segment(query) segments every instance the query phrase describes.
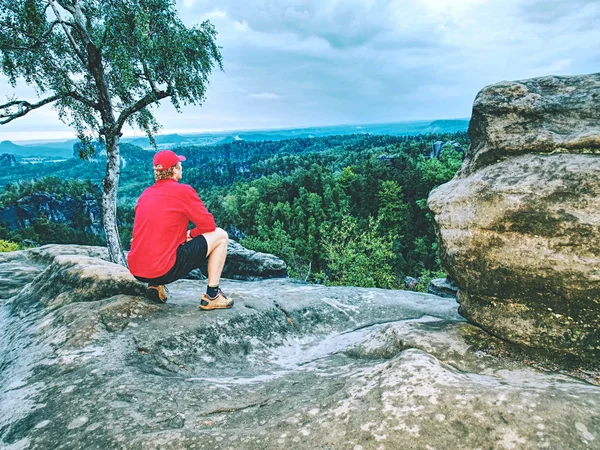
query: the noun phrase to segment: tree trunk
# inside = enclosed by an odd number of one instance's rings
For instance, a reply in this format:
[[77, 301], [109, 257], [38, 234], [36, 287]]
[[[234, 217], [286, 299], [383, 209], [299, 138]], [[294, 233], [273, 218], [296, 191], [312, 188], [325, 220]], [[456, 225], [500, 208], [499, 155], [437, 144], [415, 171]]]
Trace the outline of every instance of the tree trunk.
[[117, 210], [116, 206], [118, 182], [119, 182], [120, 170], [119, 136], [106, 136], [107, 167], [105, 177], [102, 182], [103, 188], [102, 202], [103, 218], [103, 223], [106, 239], [110, 261], [127, 267], [127, 262], [124, 255], [117, 225]]

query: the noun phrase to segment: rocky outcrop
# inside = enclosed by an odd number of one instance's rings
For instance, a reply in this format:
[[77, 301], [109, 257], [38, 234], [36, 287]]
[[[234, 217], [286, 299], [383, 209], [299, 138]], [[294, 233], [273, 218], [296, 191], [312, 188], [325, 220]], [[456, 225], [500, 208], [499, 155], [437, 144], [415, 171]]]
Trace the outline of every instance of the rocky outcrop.
[[0, 209], [0, 223], [5, 225], [14, 230], [30, 226], [42, 217], [53, 222], [84, 230], [87, 233], [99, 235], [102, 231], [100, 203], [90, 194], [83, 194], [80, 199], [65, 195], [59, 197], [43, 192], [39, 192], [21, 198], [14, 205]]
[[533, 347], [565, 352], [585, 360], [600, 358], [600, 182], [600, 110], [597, 105], [600, 94], [600, 74], [573, 77], [547, 77], [517, 82], [504, 82], [484, 88], [476, 97], [469, 133], [471, 142], [463, 168], [452, 181], [430, 193], [429, 204], [439, 231], [440, 251], [444, 269], [456, 280], [459, 290], [460, 311], [463, 316], [503, 339]]
[[283, 449], [348, 448], [352, 449], [411, 448], [592, 448], [600, 438], [600, 386], [517, 362], [484, 355], [481, 347], [503, 344], [457, 316], [454, 300], [412, 292], [309, 285], [284, 279], [255, 282], [224, 280], [221, 285], [237, 302], [232, 310], [205, 312], [196, 309], [205, 284], [184, 279], [173, 284], [166, 305], [153, 305], [137, 294], [141, 286], [122, 268], [94, 256], [95, 247], [52, 246], [0, 255], [0, 345], [0, 447], [12, 449], [82, 448], [131, 449], [183, 449], [196, 448]]
[[[277, 278], [288, 277], [287, 266], [285, 262], [276, 256], [247, 249], [234, 240], [230, 239], [229, 241], [227, 257], [222, 273], [223, 277], [231, 279], [253, 281], [270, 278]], [[186, 276], [186, 279], [199, 280], [205, 280], [207, 277], [207, 264], [205, 264], [199, 269], [195, 269]], [[102, 258], [108, 260], [108, 256]]]
[[17, 161], [15, 156], [11, 154], [5, 153], [4, 153], [0, 155], [0, 167], [5, 167], [3, 168], [10, 167], [16, 167], [17, 165]]
[[407, 276], [404, 279], [404, 283], [405, 289], [410, 290], [416, 290], [417, 286], [419, 282], [419, 279], [413, 277]]
[[431, 280], [428, 286], [428, 293], [439, 296], [449, 298], [457, 298], [458, 288], [454, 282], [446, 277], [447, 278], [437, 278]]
[[521, 81], [497, 83], [480, 91], [474, 101], [472, 118], [469, 127], [469, 135], [471, 142], [462, 171], [464, 176], [483, 167], [508, 158], [526, 154], [554, 154], [558, 153], [577, 154], [600, 154], [600, 109], [598, 105], [600, 97], [600, 73], [591, 75], [575, 76], [550, 76]]
[[[266, 278], [272, 278], [287, 277], [287, 267], [284, 261], [273, 255], [254, 251], [247, 249], [234, 240], [230, 239], [229, 241], [227, 257], [225, 265], [223, 269], [223, 276], [226, 278], [251, 281]], [[206, 268], [202, 268], [203, 273], [206, 274]]]
[[450, 140], [446, 142], [441, 141], [437, 141], [432, 144], [429, 154], [425, 155], [426, 159], [434, 158], [440, 158], [442, 154], [443, 149], [447, 147], [447, 146], [452, 148], [456, 151], [462, 153], [463, 151], [461, 144], [455, 141]]
[[[230, 238], [228, 248], [228, 253], [223, 272], [223, 277], [233, 279], [252, 281], [268, 278], [288, 277], [286, 263], [274, 255], [252, 251], [246, 248]], [[30, 259], [42, 263], [51, 263], [56, 257], [67, 254], [72, 254], [109, 261], [108, 251], [105, 247], [74, 245], [62, 245], [51, 244], [29, 250], [27, 254]], [[188, 279], [206, 279], [206, 268], [202, 268], [202, 272], [194, 270]]]

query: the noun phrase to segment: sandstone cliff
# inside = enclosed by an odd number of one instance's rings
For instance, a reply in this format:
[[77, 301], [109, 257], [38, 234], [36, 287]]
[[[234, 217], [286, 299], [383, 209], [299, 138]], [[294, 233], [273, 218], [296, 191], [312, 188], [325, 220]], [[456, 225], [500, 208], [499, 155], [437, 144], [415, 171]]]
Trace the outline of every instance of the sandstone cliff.
[[515, 82], [503, 82], [484, 88], [475, 99], [469, 133], [471, 143], [462, 169], [452, 181], [430, 193], [429, 202], [439, 231], [440, 249], [443, 266], [459, 285], [460, 312], [463, 316], [503, 339], [542, 349], [551, 349], [590, 361], [600, 359], [600, 176], [600, 74], [568, 77], [547, 77]]
[[98, 201], [91, 194], [85, 194], [78, 198], [66, 195], [61, 197], [43, 192], [36, 193], [22, 197], [15, 204], [0, 209], [0, 223], [12, 230], [28, 227], [43, 217], [52, 222], [80, 229], [86, 233], [98, 235], [103, 232], [101, 221], [101, 209]]

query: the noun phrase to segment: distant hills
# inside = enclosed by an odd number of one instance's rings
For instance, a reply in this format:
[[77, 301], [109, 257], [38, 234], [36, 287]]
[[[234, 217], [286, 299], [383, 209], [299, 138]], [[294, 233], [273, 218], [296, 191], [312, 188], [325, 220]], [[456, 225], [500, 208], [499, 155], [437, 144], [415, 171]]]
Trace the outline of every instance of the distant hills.
[[68, 158], [73, 155], [73, 144], [75, 141], [69, 143], [65, 142], [60, 144], [54, 143], [44, 143], [33, 145], [17, 145], [10, 141], [2, 141], [0, 144], [0, 154], [8, 153], [19, 157], [42, 156], [48, 156]]
[[[201, 145], [205, 146], [228, 143], [238, 140], [255, 141], [277, 141], [286, 139], [319, 137], [337, 135], [362, 134], [387, 135], [397, 136], [436, 133], [452, 133], [468, 130], [469, 119], [448, 119], [446, 120], [402, 122], [383, 124], [345, 125], [269, 130], [231, 131], [183, 135], [177, 134], [171, 134], [159, 135], [155, 138], [158, 148], [170, 148], [194, 145]], [[41, 142], [33, 144], [16, 144], [10, 141], [0, 142], [0, 154], [7, 153], [20, 157], [41, 156], [48, 156], [68, 158], [74, 155], [73, 145], [78, 141], [74, 140]], [[149, 150], [154, 149], [146, 137], [129, 138], [125, 137], [121, 141], [125, 143], [130, 143]]]

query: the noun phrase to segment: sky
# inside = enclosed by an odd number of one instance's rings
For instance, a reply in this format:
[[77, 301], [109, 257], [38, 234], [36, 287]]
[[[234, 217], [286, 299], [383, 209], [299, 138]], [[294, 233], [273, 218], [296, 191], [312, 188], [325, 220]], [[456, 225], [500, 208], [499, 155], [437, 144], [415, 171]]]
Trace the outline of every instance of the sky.
[[[473, 100], [481, 87], [505, 80], [516, 80], [548, 75], [570, 75], [600, 72], [600, 0], [254, 0], [246, 2], [239, 0], [177, 0], [177, 9], [188, 27], [210, 19], [218, 33], [217, 42], [222, 48], [224, 72], [216, 71], [211, 75], [205, 103], [201, 106], [186, 106], [180, 115], [165, 100], [154, 113], [163, 127], [160, 133], [286, 128], [343, 124], [385, 123], [403, 121], [470, 117]], [[58, 120], [56, 112], [49, 106], [0, 127], [0, 141], [74, 137], [74, 133]], [[32, 101], [36, 99], [35, 91], [21, 82], [15, 90], [0, 74], [0, 102], [10, 95]], [[125, 135], [144, 135], [138, 130], [127, 129]]]

